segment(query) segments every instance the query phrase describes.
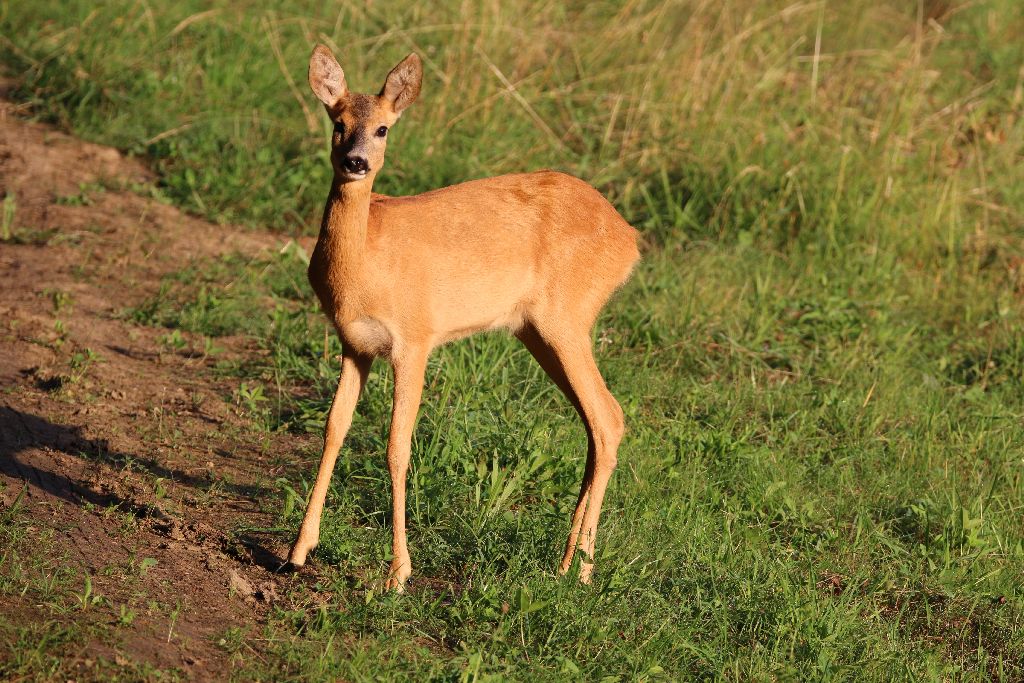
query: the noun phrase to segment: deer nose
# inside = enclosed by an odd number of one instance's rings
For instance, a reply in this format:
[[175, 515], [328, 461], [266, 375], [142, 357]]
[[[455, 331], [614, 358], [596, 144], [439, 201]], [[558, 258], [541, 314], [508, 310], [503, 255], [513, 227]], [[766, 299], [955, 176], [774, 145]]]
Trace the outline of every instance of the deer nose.
[[368, 163], [365, 158], [358, 156], [347, 156], [343, 163], [344, 168], [349, 172], [359, 174], [366, 173], [369, 169]]

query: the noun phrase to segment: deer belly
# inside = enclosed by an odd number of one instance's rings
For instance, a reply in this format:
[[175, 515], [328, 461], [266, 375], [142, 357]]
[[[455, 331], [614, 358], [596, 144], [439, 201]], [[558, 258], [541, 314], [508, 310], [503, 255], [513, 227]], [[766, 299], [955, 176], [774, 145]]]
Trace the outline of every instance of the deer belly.
[[480, 290], [465, 290], [434, 301], [431, 313], [433, 332], [440, 344], [484, 331], [500, 329], [518, 330], [523, 324], [525, 316], [522, 304], [523, 297], [518, 288], [509, 287], [503, 290], [491, 291], [489, 296], [480, 297]]

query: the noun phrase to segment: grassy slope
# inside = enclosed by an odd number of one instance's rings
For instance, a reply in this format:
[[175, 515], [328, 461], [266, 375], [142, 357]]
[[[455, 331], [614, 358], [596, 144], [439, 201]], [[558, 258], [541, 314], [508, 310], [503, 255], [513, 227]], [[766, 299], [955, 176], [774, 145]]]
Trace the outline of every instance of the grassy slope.
[[[584, 436], [571, 411], [524, 351], [497, 335], [443, 348], [432, 360], [410, 476], [411, 548], [422, 589], [407, 597], [382, 596], [376, 583], [388, 557], [385, 445], [390, 381], [383, 363], [371, 380], [336, 476], [319, 556], [326, 605], [296, 591], [266, 631], [271, 655], [246, 674], [476, 680], [492, 676], [559, 680], [578, 670], [583, 677], [772, 679], [1023, 678], [1024, 341], [1022, 311], [1022, 78], [1024, 18], [1012, 0], [956, 8], [950, 3], [626, 3], [425, 3], [407, 7], [289, 2], [270, 13], [259, 3], [227, 3], [212, 13], [195, 1], [156, 10], [142, 3], [9, 3], [0, 16], [0, 55], [39, 114], [80, 134], [153, 157], [169, 197], [214, 218], [308, 231], [319, 213], [327, 179], [325, 121], [304, 88], [305, 60], [313, 40], [332, 41], [356, 89], [375, 90], [389, 67], [412, 48], [426, 57], [428, 79], [421, 99], [396, 129], [380, 190], [406, 194], [472, 177], [549, 165], [573, 172], [601, 186], [648, 239], [645, 261], [596, 331], [601, 365], [631, 425], [603, 519], [594, 588], [551, 578], [582, 468]], [[232, 370], [246, 376], [244, 398], [269, 428], [318, 428], [336, 369], [321, 361], [323, 327], [303, 282], [301, 258], [292, 252], [271, 263], [222, 262], [172, 281], [137, 319], [208, 334], [247, 329], [271, 354]], [[296, 527], [311, 471], [281, 488], [282, 526]], [[250, 315], [270, 298], [266, 317]]]

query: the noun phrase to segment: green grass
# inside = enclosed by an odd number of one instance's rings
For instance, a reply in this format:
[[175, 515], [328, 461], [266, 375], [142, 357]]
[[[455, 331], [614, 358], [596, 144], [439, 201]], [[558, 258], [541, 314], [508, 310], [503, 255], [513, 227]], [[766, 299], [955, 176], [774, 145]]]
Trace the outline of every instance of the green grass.
[[[1021, 308], [1024, 123], [1024, 17], [1013, 1], [984, 3], [629, 3], [440, 3], [393, 6], [288, 2], [272, 13], [257, 5], [176, 4], [172, 10], [127, 2], [4, 5], [0, 55], [41, 118], [154, 159], [166, 196], [209, 217], [309, 232], [327, 191], [326, 123], [303, 86], [306, 58], [314, 40], [333, 42], [352, 85], [370, 91], [410, 48], [425, 55], [427, 79], [421, 99], [396, 127], [379, 190], [399, 195], [493, 173], [552, 166], [578, 174], [602, 188], [645, 236], [645, 261], [598, 325], [595, 337], [601, 367], [630, 425], [602, 519], [594, 587], [556, 579], [553, 573], [582, 471], [584, 432], [569, 407], [523, 349], [500, 335], [481, 337], [441, 349], [431, 360], [409, 481], [410, 542], [416, 574], [408, 597], [379, 592], [389, 553], [387, 473], [383, 457], [390, 402], [390, 373], [376, 364], [336, 473], [317, 555], [318, 586], [292, 589], [260, 636], [265, 658], [237, 676], [281, 679], [602, 680], [1016, 680], [1024, 677], [1024, 421], [1024, 319]], [[337, 340], [324, 347], [324, 324], [304, 283], [302, 255], [293, 250], [268, 261], [225, 260], [194, 264], [131, 314], [136, 320], [206, 335], [249, 334], [267, 353], [223, 366], [247, 383], [240, 398], [269, 429], [319, 429], [335, 382]], [[280, 526], [297, 529], [312, 468], [281, 481]]]
[[[24, 514], [27, 503], [27, 488], [15, 495], [13, 505], [0, 512], [0, 680], [37, 681], [66, 680], [109, 681], [176, 680], [180, 677], [173, 671], [160, 671], [147, 662], [138, 663], [120, 653], [125, 627], [130, 626], [135, 613], [126, 605], [120, 605], [121, 620], [111, 624], [104, 615], [104, 607], [112, 607], [110, 600], [98, 592], [88, 570], [76, 566], [65, 540], [53, 529], [40, 526]], [[124, 573], [124, 567], [109, 565], [98, 569], [102, 574]], [[125, 576], [121, 579], [130, 585], [131, 577]]]

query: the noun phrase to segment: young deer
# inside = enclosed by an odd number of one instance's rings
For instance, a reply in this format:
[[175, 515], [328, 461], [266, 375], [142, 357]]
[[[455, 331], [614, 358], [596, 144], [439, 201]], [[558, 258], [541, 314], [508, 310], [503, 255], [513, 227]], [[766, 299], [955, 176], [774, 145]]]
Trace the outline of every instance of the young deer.
[[309, 65], [309, 84], [334, 123], [331, 157], [334, 177], [308, 274], [313, 288], [343, 342], [342, 373], [327, 420], [322, 460], [302, 525], [289, 557], [290, 564], [301, 567], [318, 541], [321, 516], [330, 477], [373, 358], [387, 357], [394, 371], [394, 397], [387, 456], [393, 499], [393, 558], [386, 587], [401, 591], [412, 570], [406, 539], [406, 480], [412, 434], [419, 406], [428, 355], [434, 347], [479, 331], [506, 328], [519, 338], [576, 408], [586, 427], [590, 443], [585, 472], [560, 570], [568, 571], [577, 547], [586, 555], [581, 565], [581, 580], [589, 582], [601, 505], [624, 430], [623, 412], [605, 385], [591, 352], [590, 331], [600, 310], [615, 289], [625, 282], [638, 258], [637, 233], [599, 192], [575, 177], [548, 171], [476, 180], [410, 197], [388, 197], [371, 193], [372, 182], [383, 164], [387, 131], [419, 94], [422, 78], [421, 60], [412, 53], [391, 71], [377, 96], [349, 92], [342, 69], [327, 46], [316, 46]]

